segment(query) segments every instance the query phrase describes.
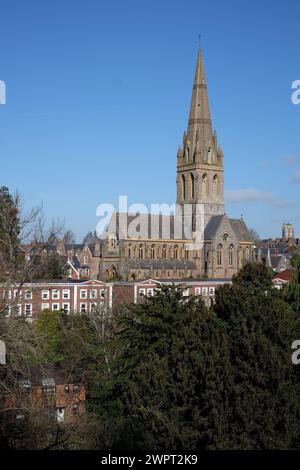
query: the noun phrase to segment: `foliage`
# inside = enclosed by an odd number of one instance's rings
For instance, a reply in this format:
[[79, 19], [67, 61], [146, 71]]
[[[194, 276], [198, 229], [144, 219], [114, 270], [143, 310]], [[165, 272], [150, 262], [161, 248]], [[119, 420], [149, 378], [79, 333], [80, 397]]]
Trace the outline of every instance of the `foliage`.
[[291, 263], [293, 274], [293, 282], [286, 287], [283, 292], [284, 298], [291, 306], [294, 311], [299, 314], [300, 312], [300, 254], [296, 254], [291, 258]]
[[16, 261], [16, 257], [17, 253], [19, 240], [18, 240], [20, 229], [18, 201], [18, 197], [13, 197], [9, 192], [7, 187], [2, 186], [0, 189], [0, 264], [6, 266], [7, 269], [12, 269]]
[[194, 298], [187, 300], [176, 289], [164, 288], [144, 304], [128, 307], [119, 319], [118, 330], [113, 341], [117, 343], [119, 353], [114, 362], [110, 381], [99, 395], [99, 420], [105, 430], [105, 439], [100, 445], [105, 448], [176, 450], [191, 449], [259, 449], [292, 448], [298, 445], [300, 426], [300, 407], [299, 372], [291, 361], [291, 344], [300, 334], [299, 320], [271, 284], [270, 272], [262, 266], [248, 265], [235, 278], [232, 286], [226, 285], [217, 290], [215, 306], [209, 311], [202, 302]]

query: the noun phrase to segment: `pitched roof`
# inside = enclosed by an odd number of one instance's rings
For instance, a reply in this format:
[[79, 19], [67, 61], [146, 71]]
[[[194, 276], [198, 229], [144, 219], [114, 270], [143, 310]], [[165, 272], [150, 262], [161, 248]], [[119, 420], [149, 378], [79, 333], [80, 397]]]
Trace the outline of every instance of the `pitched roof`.
[[223, 219], [224, 215], [218, 215], [216, 216], [212, 216], [209, 221], [204, 231], [204, 236], [205, 240], [210, 240], [213, 238], [217, 231]]
[[[115, 230], [119, 239], [132, 238], [146, 238], [150, 240], [153, 239], [188, 240], [192, 240], [192, 233], [184, 233], [181, 216], [154, 214], [136, 214], [115, 212], [110, 219], [108, 230]], [[127, 221], [127, 226], [124, 227], [127, 234], [127, 238], [120, 228], [121, 221], [125, 225]], [[135, 234], [132, 230], [136, 229]]]
[[247, 227], [244, 221], [240, 219], [231, 219], [233, 218], [229, 219], [230, 224], [236, 235], [239, 241], [243, 241], [247, 242], [251, 241], [251, 238]]
[[293, 272], [287, 269], [283, 271], [276, 274], [273, 279], [276, 280], [276, 279], [281, 280], [288, 282], [292, 282], [293, 280]]

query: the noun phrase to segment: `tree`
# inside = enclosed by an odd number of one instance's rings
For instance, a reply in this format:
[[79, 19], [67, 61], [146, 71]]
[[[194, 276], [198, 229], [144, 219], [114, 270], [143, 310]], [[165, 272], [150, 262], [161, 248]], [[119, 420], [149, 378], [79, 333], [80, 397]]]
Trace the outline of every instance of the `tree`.
[[112, 365], [112, 374], [105, 386], [99, 387], [99, 420], [106, 439], [101, 442], [101, 448], [150, 449], [164, 450], [169, 449], [264, 449], [295, 448], [299, 445], [300, 421], [300, 391], [299, 371], [291, 362], [291, 345], [295, 339], [300, 337], [300, 320], [282, 299], [280, 293], [271, 287], [268, 269], [249, 264], [235, 279], [233, 285], [225, 285], [217, 290], [215, 305], [208, 311], [202, 301], [195, 298], [186, 299], [173, 288], [164, 288], [143, 304], [127, 307], [119, 317], [117, 332], [113, 340], [117, 343], [119, 352]]
[[272, 279], [274, 274], [271, 268], [266, 267], [263, 263], [247, 263], [242, 270], [240, 270], [237, 274], [233, 276], [232, 281], [234, 285], [238, 285], [244, 287], [248, 289], [261, 290], [263, 291], [273, 289]]
[[259, 246], [261, 241], [260, 234], [259, 236], [258, 232], [253, 229], [249, 229], [250, 241], [251, 241], [257, 246]]
[[76, 243], [76, 238], [72, 230], [67, 230], [64, 234], [62, 238], [63, 243], [71, 245]]
[[[152, 298], [147, 299], [145, 304], [129, 306], [118, 319], [118, 332], [114, 340], [118, 345], [119, 354], [114, 361], [111, 378], [102, 391], [102, 399], [100, 403], [100, 420], [106, 431], [102, 448], [145, 449], [199, 449], [206, 448], [209, 441], [217, 442], [226, 431], [223, 424], [226, 413], [227, 404], [222, 392], [227, 379], [224, 375], [224, 362], [226, 363], [226, 347], [222, 324], [210, 313], [201, 300], [194, 299], [186, 300], [181, 293], [173, 288], [164, 288]], [[214, 408], [215, 401], [220, 404], [219, 409]]]
[[17, 258], [20, 231], [19, 208], [19, 197], [16, 195], [15, 197], [10, 194], [7, 187], [2, 186], [0, 189], [0, 267], [0, 271], [5, 267], [4, 271], [14, 268]]
[[282, 299], [278, 290], [270, 288], [270, 280], [266, 271], [266, 282], [263, 278], [263, 269], [253, 266], [246, 266], [244, 270], [236, 276], [232, 286], [226, 285], [219, 288], [216, 293], [216, 300], [213, 308], [220, 320], [224, 322], [229, 350], [230, 366], [228, 370], [231, 384], [226, 393], [231, 405], [228, 434], [231, 449], [269, 449], [296, 448], [299, 443], [300, 419], [299, 380], [299, 371], [291, 362], [291, 346], [294, 340], [300, 337], [299, 319]]
[[35, 264], [34, 275], [36, 279], [51, 279], [51, 280], [67, 278], [68, 270], [65, 259], [58, 254], [59, 253], [52, 253], [48, 254], [44, 257], [39, 255], [35, 260]]
[[283, 292], [284, 299], [288, 302], [296, 313], [300, 313], [300, 254], [294, 254], [291, 260], [291, 263], [293, 275], [293, 279], [292, 283], [285, 288]]
[[92, 232], [90, 230], [85, 236], [82, 241], [83, 244], [91, 244], [95, 243], [98, 239], [98, 237], [96, 231]]

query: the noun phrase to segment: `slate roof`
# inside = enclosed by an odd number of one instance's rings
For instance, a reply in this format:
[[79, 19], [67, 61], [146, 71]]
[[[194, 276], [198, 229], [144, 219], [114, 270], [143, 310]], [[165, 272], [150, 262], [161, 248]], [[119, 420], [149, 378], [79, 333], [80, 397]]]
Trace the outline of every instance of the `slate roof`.
[[215, 216], [212, 216], [209, 221], [204, 231], [204, 239], [207, 240], [211, 240], [215, 235], [223, 219], [224, 215], [219, 215]]
[[247, 242], [251, 241], [250, 238], [251, 238], [248, 230], [246, 225], [244, 221], [240, 219], [229, 219], [230, 224], [232, 227], [239, 241], [243, 241]]
[[[181, 218], [173, 215], [151, 214], [135, 214], [127, 213], [127, 229], [129, 229], [128, 237], [133, 238], [135, 238], [133, 235], [130, 237], [130, 225], [135, 219], [139, 220], [141, 225], [146, 229], [144, 234], [140, 233], [137, 233], [136, 238], [159, 239], [184, 240], [192, 240], [192, 232], [190, 237], [186, 236], [183, 229], [179, 230], [181, 222]], [[115, 230], [119, 238], [122, 239], [122, 234], [119, 235], [119, 230], [120, 214], [124, 217], [125, 213], [116, 212], [111, 217], [108, 230]], [[151, 234], [151, 228], [152, 226], [152, 233]]]

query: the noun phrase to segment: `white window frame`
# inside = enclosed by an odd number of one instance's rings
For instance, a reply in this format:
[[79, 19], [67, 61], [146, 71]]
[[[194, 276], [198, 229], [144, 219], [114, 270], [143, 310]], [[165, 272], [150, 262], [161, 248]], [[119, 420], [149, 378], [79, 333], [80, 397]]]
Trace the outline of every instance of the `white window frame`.
[[100, 296], [101, 300], [105, 300], [106, 294], [106, 289], [101, 289], [100, 292]]
[[195, 296], [200, 296], [201, 294], [201, 288], [197, 287], [199, 288], [195, 288]]
[[[32, 291], [30, 290], [25, 290], [25, 294], [24, 296], [25, 300], [32, 300], [33, 296]], [[11, 291], [9, 291], [10, 297], [8, 298], [11, 298]]]
[[52, 300], [59, 300], [60, 298], [60, 290], [58, 289], [53, 289], [52, 292]]
[[46, 289], [42, 290], [42, 295], [41, 293], [42, 299], [43, 300], [49, 300], [50, 298], [50, 294], [49, 289]]
[[57, 407], [56, 410], [56, 419], [57, 423], [63, 423], [65, 420], [66, 411], [65, 407]]
[[45, 310], [49, 309], [50, 305], [49, 303], [42, 303], [41, 305], [41, 309], [42, 311]]
[[[59, 311], [60, 309], [60, 303], [52, 303], [52, 304], [51, 308], [52, 306], [52, 311]], [[56, 307], [58, 308], [55, 308]]]
[[207, 296], [208, 294], [208, 288], [206, 287], [202, 287], [202, 296]]
[[91, 289], [90, 292], [90, 299], [97, 299], [97, 289]]
[[145, 297], [146, 294], [146, 290], [144, 288], [140, 288], [139, 291], [139, 297]]
[[11, 305], [6, 305], [5, 308], [6, 312], [5, 313], [5, 317], [10, 317], [11, 315]]
[[215, 294], [215, 287], [210, 287], [209, 290], [209, 294], [210, 296], [214, 296]]
[[90, 311], [91, 313], [97, 309], [97, 304], [96, 302], [92, 302], [91, 304], [90, 302]]
[[62, 310], [66, 312], [66, 313], [70, 313], [70, 303], [68, 302], [64, 303], [62, 303]]
[[[27, 317], [31, 317], [32, 315], [32, 304], [27, 304], [29, 303], [25, 304], [24, 305], [24, 315]], [[27, 312], [27, 307], [29, 307], [29, 312]]]
[[154, 289], [152, 288], [147, 288], [147, 297], [153, 297], [154, 295]]
[[87, 303], [85, 302], [81, 303], [80, 304], [80, 313], [87, 313]]
[[17, 306], [17, 310], [16, 314], [17, 316], [21, 316], [22, 314], [22, 304], [18, 304]]
[[87, 293], [87, 289], [80, 289], [80, 299], [86, 299], [88, 298]]
[[65, 300], [69, 300], [70, 298], [70, 289], [63, 289], [62, 294], [62, 299]]

